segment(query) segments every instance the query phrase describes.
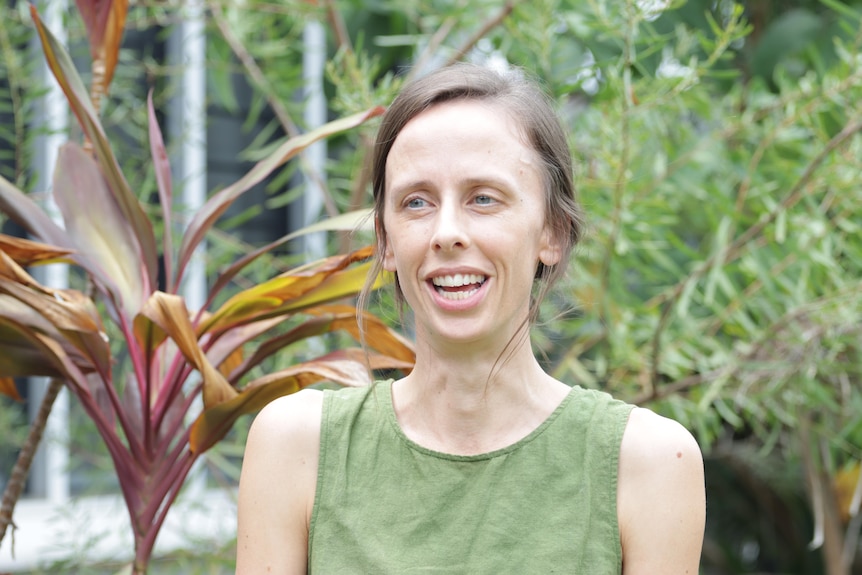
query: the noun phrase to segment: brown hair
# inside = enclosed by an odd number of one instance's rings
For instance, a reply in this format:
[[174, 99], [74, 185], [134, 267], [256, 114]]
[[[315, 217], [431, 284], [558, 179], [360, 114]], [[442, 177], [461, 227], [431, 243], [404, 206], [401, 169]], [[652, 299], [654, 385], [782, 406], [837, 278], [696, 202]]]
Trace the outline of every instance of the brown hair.
[[[382, 270], [382, 254], [386, 244], [386, 232], [383, 222], [386, 165], [389, 153], [397, 136], [409, 121], [434, 105], [457, 100], [476, 100], [496, 104], [509, 113], [521, 129], [524, 138], [540, 159], [545, 191], [545, 220], [560, 247], [560, 260], [556, 265], [546, 266], [539, 261], [536, 273], [537, 289], [531, 303], [529, 321], [535, 321], [540, 303], [549, 290], [565, 273], [571, 252], [582, 236], [583, 218], [574, 187], [572, 161], [565, 131], [555, 111], [553, 101], [520, 70], [501, 73], [477, 65], [460, 63], [437, 70], [406, 85], [392, 103], [384, 115], [378, 132], [373, 151], [372, 175], [377, 258], [369, 274], [369, 279], [360, 297], [360, 309], [362, 309], [375, 279]], [[396, 278], [395, 286], [397, 302], [402, 303], [403, 297]]]

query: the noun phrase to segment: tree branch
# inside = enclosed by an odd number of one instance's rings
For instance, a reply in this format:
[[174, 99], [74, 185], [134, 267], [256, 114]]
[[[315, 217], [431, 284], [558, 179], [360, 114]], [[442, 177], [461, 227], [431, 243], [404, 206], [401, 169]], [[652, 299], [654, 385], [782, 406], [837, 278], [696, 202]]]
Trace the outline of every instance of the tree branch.
[[489, 20], [466, 41], [448, 60], [446, 65], [451, 65], [461, 60], [469, 50], [491, 30], [502, 23], [511, 13], [519, 0], [509, 0], [495, 17]]
[[[45, 392], [36, 417], [32, 423], [27, 438], [20, 451], [3, 495], [0, 505], [0, 544], [6, 534], [7, 528], [11, 525], [14, 533], [15, 526], [13, 519], [14, 508], [23, 491], [32, 461], [41, 441], [53, 405], [63, 386], [62, 380], [52, 377]], [[12, 551], [14, 557], [14, 547]]]

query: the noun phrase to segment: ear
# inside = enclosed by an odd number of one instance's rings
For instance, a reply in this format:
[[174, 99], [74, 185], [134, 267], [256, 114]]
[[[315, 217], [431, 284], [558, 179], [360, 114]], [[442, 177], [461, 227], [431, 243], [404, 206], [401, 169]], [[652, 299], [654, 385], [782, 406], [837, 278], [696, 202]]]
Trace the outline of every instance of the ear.
[[382, 261], [384, 270], [393, 273], [397, 271], [395, 263], [395, 259], [391, 249], [387, 241], [383, 248]]
[[379, 218], [375, 218], [375, 231], [378, 256], [382, 262], [384, 271], [395, 272], [395, 260], [393, 252], [391, 248], [388, 236], [388, 234], [384, 240], [384, 230], [381, 222]]
[[542, 235], [539, 254], [539, 261], [546, 266], [552, 266], [560, 262], [562, 254], [562, 243], [549, 226], [545, 226]]

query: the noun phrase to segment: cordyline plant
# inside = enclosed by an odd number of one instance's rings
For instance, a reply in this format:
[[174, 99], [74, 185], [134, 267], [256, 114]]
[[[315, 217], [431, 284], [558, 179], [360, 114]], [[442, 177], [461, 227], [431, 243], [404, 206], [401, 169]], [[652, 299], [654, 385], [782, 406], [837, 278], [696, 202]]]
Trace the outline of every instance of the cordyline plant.
[[[192, 254], [216, 221], [235, 199], [312, 142], [360, 124], [383, 111], [377, 108], [330, 123], [312, 132], [287, 141], [240, 180], [211, 197], [188, 223], [176, 254], [172, 243], [170, 167], [150, 97], [149, 112], [150, 143], [165, 231], [159, 248], [151, 223], [122, 174], [91, 100], [69, 57], [31, 7], [47, 61], [64, 92], [93, 153], [71, 141], [60, 148], [52, 191], [65, 225], [59, 226], [25, 194], [0, 177], [0, 209], [24, 228], [36, 241], [0, 235], [0, 393], [17, 397], [12, 378], [45, 375], [68, 386], [96, 426], [110, 453], [131, 521], [135, 547], [133, 573], [145, 573], [158, 531], [196, 459], [225, 435], [240, 415], [258, 410], [270, 400], [324, 380], [346, 385], [367, 385], [370, 369], [409, 369], [414, 358], [411, 346], [372, 315], [364, 314], [365, 339], [372, 350], [343, 349], [249, 381], [251, 370], [284, 348], [306, 338], [342, 329], [359, 338], [356, 308], [335, 302], [359, 293], [369, 269], [370, 247], [307, 264], [233, 295], [216, 307], [215, 298], [252, 261], [292, 238], [288, 235], [241, 258], [217, 277], [201, 310], [189, 310], [178, 291]], [[78, 1], [91, 37], [102, 43], [91, 52], [107, 64], [95, 93], [104, 94], [116, 60], [126, 2]], [[93, 288], [93, 296], [71, 289], [55, 289], [39, 284], [23, 268], [52, 261], [66, 261], [81, 268]], [[164, 264], [165, 289], [157, 289], [159, 254]], [[351, 225], [346, 217], [316, 226], [320, 229]], [[109, 342], [105, 324], [113, 323], [121, 341]], [[116, 355], [126, 358], [130, 368], [124, 370]], [[278, 329], [290, 317], [292, 329]]]

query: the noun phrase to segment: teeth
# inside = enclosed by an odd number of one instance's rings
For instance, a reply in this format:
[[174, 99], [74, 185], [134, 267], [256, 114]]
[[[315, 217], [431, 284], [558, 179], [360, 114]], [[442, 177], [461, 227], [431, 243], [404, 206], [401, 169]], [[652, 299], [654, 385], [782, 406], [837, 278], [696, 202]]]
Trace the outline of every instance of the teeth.
[[478, 291], [478, 288], [465, 291], [454, 292], [438, 291], [438, 293], [444, 298], [450, 300], [461, 300], [465, 299], [469, 297]]
[[435, 286], [442, 287], [458, 287], [475, 284], [480, 284], [484, 282], [486, 276], [475, 274], [457, 274], [432, 278], [432, 282]]

